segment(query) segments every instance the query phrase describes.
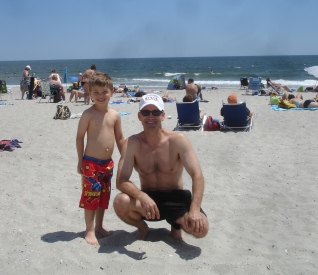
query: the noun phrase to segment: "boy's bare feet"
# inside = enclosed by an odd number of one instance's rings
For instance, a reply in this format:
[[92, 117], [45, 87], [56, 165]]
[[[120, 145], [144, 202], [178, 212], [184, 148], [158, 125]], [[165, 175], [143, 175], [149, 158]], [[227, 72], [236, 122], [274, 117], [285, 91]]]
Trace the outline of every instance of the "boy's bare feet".
[[84, 237], [87, 243], [93, 245], [97, 245], [99, 244], [94, 231], [87, 231], [84, 233]]
[[108, 231], [103, 228], [96, 228], [95, 231], [101, 235], [103, 237], [107, 237], [111, 235], [112, 235], [113, 232], [112, 231]]

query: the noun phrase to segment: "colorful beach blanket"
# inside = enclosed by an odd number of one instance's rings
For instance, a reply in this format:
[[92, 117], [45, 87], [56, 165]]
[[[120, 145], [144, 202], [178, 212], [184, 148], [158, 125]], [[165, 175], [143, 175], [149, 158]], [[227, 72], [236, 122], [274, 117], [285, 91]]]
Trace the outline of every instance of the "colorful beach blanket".
[[293, 108], [287, 109], [281, 108], [276, 105], [270, 105], [270, 107], [272, 110], [279, 111], [295, 110], [306, 110], [313, 111], [318, 110], [318, 108]]
[[128, 112], [120, 112], [120, 114], [119, 112], [120, 116], [130, 115], [132, 113]]
[[108, 103], [110, 104], [123, 104], [127, 103], [122, 101], [122, 100], [118, 100], [116, 101], [112, 101]]
[[23, 142], [16, 140], [18, 139], [14, 139], [10, 140], [0, 140], [0, 152], [4, 151], [8, 151], [12, 152], [15, 148], [21, 148], [21, 146], [22, 145], [18, 144]]

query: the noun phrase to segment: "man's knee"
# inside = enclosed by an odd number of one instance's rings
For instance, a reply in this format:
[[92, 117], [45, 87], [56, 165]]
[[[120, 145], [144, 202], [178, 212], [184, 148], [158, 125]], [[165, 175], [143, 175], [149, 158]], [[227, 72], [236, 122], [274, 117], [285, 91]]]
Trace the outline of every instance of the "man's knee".
[[125, 211], [126, 207], [130, 202], [130, 198], [127, 194], [121, 193], [115, 197], [113, 204], [114, 209], [118, 215], [124, 211]]

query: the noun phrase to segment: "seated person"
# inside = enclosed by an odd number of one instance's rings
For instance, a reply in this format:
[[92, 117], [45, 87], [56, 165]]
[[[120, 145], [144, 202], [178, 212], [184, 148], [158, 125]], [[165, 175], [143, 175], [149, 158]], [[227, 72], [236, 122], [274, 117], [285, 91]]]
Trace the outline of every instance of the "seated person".
[[72, 102], [73, 97], [75, 96], [75, 101], [73, 102], [77, 103], [80, 98], [84, 97], [84, 95], [85, 93], [83, 88], [82, 87], [78, 90], [74, 89], [71, 91], [70, 97], [68, 102]]
[[277, 91], [281, 88], [289, 92], [291, 92], [290, 88], [288, 86], [280, 84], [280, 83], [273, 82], [270, 78], [268, 78], [266, 80], [267, 82], [267, 86], [274, 87], [275, 90]]
[[318, 108], [318, 101], [317, 103], [314, 99], [304, 100], [301, 98], [297, 98], [293, 94], [289, 95], [289, 102], [296, 105], [297, 108]]
[[64, 102], [65, 100], [65, 93], [63, 85], [59, 82], [58, 81], [57, 75], [53, 73], [52, 78], [49, 82], [50, 86], [50, 89], [54, 86], [59, 88], [59, 94]]
[[50, 76], [46, 78], [48, 79], [46, 80], [52, 80], [53, 75], [56, 75], [57, 77], [57, 81], [61, 84], [62, 83], [62, 79], [55, 69], [52, 69], [51, 72]]
[[[233, 94], [229, 95], [227, 100], [229, 104], [236, 104], [237, 102], [237, 96], [234, 92]], [[253, 113], [246, 107], [246, 113], [248, 118], [252, 117]], [[220, 111], [220, 115], [223, 116], [224, 116], [223, 106]]]
[[186, 86], [185, 91], [186, 89], [186, 94], [188, 94], [192, 95], [193, 99], [193, 102], [195, 99], [199, 99], [203, 100], [202, 92], [200, 87], [198, 85], [194, 84], [194, 80], [191, 78], [188, 79], [188, 84]]

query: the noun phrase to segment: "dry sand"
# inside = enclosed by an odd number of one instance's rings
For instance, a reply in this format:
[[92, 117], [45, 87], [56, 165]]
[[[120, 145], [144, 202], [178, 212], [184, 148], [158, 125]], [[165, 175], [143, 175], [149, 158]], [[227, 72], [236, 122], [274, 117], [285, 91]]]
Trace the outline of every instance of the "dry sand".
[[[253, 112], [257, 113], [252, 131], [248, 133], [201, 132], [197, 131], [185, 132], [198, 155], [205, 178], [205, 191], [202, 207], [208, 216], [210, 231], [204, 239], [196, 239], [184, 233], [184, 242], [173, 241], [169, 236], [169, 225], [165, 222], [149, 223], [152, 229], [145, 242], [134, 239], [135, 230], [118, 219], [111, 204], [105, 215], [105, 227], [115, 232], [108, 238], [99, 239], [100, 245], [96, 247], [88, 245], [83, 238], [84, 225], [83, 212], [78, 206], [81, 191], [80, 176], [76, 173], [77, 159], [75, 141], [78, 119], [53, 120], [57, 104], [19, 99], [21, 94], [16, 88], [12, 99], [6, 100], [7, 106], [0, 106], [1, 122], [0, 139], [17, 139], [24, 142], [14, 152], [0, 152], [1, 171], [0, 175], [1, 187], [0, 204], [1, 208], [0, 245], [0, 274], [318, 274], [318, 233], [317, 217], [318, 213], [317, 166], [318, 160], [317, 147], [317, 121], [318, 111], [272, 111], [268, 105], [269, 97], [244, 95], [245, 91], [237, 89], [203, 90], [203, 95], [210, 103], [200, 103], [201, 111], [220, 119], [219, 112], [222, 100], [235, 91]], [[132, 112], [122, 117], [123, 132], [126, 137], [143, 130], [137, 117], [138, 103], [110, 105], [119, 112]], [[166, 115], [173, 117], [162, 122], [165, 128], [173, 130], [177, 122], [175, 103], [166, 103]], [[82, 113], [87, 107], [81, 102], [77, 104], [67, 103], [73, 113]], [[181, 101], [184, 91], [172, 91], [169, 95]], [[185, 172], [184, 177], [186, 188], [192, 188], [189, 177]], [[117, 167], [119, 154], [116, 148], [113, 157]], [[113, 179], [112, 198], [118, 193]], [[131, 178], [138, 186], [138, 178], [135, 172]], [[312, 98], [315, 94], [305, 93], [305, 99]]]

